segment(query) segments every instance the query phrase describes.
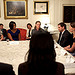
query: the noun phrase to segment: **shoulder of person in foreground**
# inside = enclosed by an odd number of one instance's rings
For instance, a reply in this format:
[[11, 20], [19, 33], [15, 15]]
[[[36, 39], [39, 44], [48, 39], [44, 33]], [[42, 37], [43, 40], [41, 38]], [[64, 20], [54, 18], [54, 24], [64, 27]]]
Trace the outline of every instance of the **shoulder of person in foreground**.
[[65, 75], [64, 69], [65, 69], [64, 65], [62, 63], [58, 62], [56, 62], [57, 64], [57, 70], [55, 75]]
[[27, 75], [28, 69], [28, 63], [24, 62], [24, 63], [19, 64], [18, 69], [18, 75]]
[[5, 63], [0, 62], [0, 75], [15, 75], [15, 71], [14, 73], [13, 69], [12, 65]]

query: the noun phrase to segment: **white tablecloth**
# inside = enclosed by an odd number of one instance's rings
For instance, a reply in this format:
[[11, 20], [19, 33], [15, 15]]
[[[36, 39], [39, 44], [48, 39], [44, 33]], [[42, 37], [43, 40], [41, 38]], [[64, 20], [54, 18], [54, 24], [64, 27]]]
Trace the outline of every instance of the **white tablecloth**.
[[[12, 64], [13, 66], [14, 72], [15, 70], [16, 75], [18, 75], [18, 65], [23, 62], [25, 61], [25, 55], [27, 52], [29, 48], [29, 41], [8, 41], [10, 42], [4, 41], [0, 41], [0, 62], [9, 63], [7, 64]], [[63, 63], [65, 67], [65, 71], [66, 75], [68, 72], [69, 74], [72, 73], [70, 74], [75, 73], [75, 62], [74, 64], [75, 58], [61, 47], [55, 42], [55, 48], [57, 56], [56, 57], [56, 61], [59, 62]]]
[[55, 42], [54, 46], [55, 44], [55, 50], [57, 55], [56, 56], [56, 61], [63, 63], [65, 67], [65, 74], [70, 75], [75, 75], [75, 57], [73, 57], [70, 53], [65, 50], [64, 51], [64, 47], [63, 49], [58, 43], [57, 45], [56, 41], [53, 42]]

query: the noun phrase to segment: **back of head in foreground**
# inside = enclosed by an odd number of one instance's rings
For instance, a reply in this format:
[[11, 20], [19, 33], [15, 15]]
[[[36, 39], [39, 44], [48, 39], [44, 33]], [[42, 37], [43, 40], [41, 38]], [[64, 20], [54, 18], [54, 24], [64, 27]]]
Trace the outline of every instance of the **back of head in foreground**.
[[56, 71], [57, 65], [55, 61], [56, 54], [54, 48], [54, 42], [52, 36], [49, 34], [51, 33], [45, 32], [42, 33], [34, 34], [31, 39], [30, 41], [30, 45], [28, 57], [27, 63], [29, 64], [29, 75], [31, 74], [32, 75], [38, 75], [43, 74], [41, 75], [45, 74], [50, 75], [55, 75]]
[[52, 36], [51, 37], [50, 33], [46, 32], [39, 32], [41, 33], [37, 32], [37, 34], [35, 34], [31, 37], [29, 50], [28, 53], [28, 57], [26, 62], [20, 64], [18, 70], [18, 75], [64, 75], [64, 68], [63, 64], [55, 62], [56, 52], [55, 54], [54, 46], [54, 42]]

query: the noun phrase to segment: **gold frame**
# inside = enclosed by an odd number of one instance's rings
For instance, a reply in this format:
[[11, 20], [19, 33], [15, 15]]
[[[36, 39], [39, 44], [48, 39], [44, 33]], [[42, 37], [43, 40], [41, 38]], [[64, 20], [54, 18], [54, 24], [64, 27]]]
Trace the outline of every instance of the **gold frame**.
[[[46, 15], [46, 14], [49, 14], [49, 1], [34, 1], [33, 3], [35, 4], [33, 4], [35, 6], [33, 7], [33, 12], [35, 12], [33, 13], [34, 15], [43, 15], [43, 14]], [[44, 7], [43, 10], [40, 10], [41, 9], [41, 7]], [[39, 9], [39, 10], [38, 10]]]
[[[4, 17], [5, 19], [28, 19], [28, 0], [4, 0]], [[11, 10], [12, 11], [11, 9], [13, 9], [11, 7], [12, 2], [14, 4], [12, 7], [14, 6], [15, 7], [16, 6], [17, 12], [16, 11], [14, 12], [15, 9], [13, 10], [13, 13], [8, 10]], [[17, 3], [18, 4], [19, 9], [17, 8], [16, 4], [14, 4], [14, 3]], [[10, 4], [10, 7], [7, 6]], [[23, 5], [21, 4], [22, 1]], [[19, 6], [20, 3], [21, 5]], [[15, 14], [12, 14], [15, 13]], [[23, 6], [21, 7], [21, 6]], [[23, 9], [22, 8], [23, 7]], [[17, 12], [19, 12], [17, 13]], [[19, 3], [19, 4], [18, 4]], [[9, 8], [9, 9], [8, 8]], [[23, 11], [23, 12], [22, 12]]]

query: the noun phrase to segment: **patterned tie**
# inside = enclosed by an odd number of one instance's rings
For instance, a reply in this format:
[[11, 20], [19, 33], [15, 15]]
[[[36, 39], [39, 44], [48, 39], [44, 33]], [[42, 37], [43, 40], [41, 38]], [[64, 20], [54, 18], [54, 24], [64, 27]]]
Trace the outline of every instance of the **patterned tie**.
[[62, 37], [62, 32], [60, 32], [59, 37], [59, 45]]

